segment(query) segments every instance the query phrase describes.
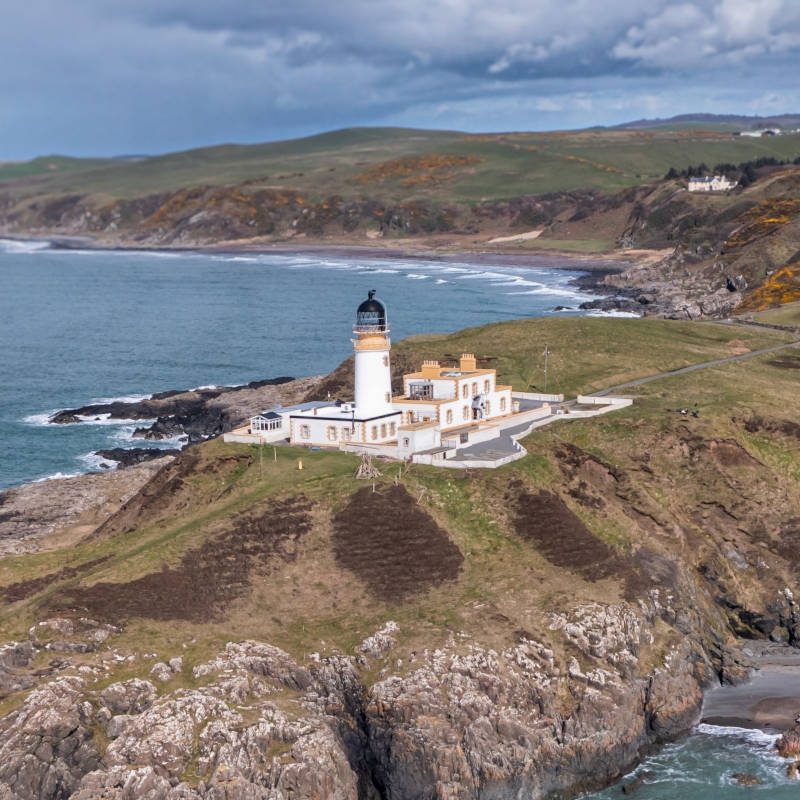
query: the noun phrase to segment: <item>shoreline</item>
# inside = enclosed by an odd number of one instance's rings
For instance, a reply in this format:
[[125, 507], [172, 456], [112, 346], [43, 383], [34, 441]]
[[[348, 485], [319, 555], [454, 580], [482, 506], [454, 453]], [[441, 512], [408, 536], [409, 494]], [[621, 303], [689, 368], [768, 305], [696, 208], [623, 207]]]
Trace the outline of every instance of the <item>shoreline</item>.
[[0, 239], [19, 242], [48, 243], [53, 249], [119, 252], [192, 253], [216, 255], [223, 254], [239, 255], [243, 254], [290, 256], [306, 255], [359, 258], [374, 258], [384, 260], [417, 259], [447, 263], [466, 261], [481, 265], [491, 262], [500, 265], [607, 274], [620, 273], [634, 265], [651, 263], [664, 257], [665, 250], [621, 250], [610, 253], [590, 252], [577, 252], [555, 249], [521, 253], [500, 248], [492, 249], [458, 246], [435, 248], [423, 242], [413, 243], [403, 240], [394, 245], [374, 245], [345, 242], [271, 242], [248, 240], [239, 240], [181, 246], [131, 244], [105, 242], [88, 236], [50, 235], [23, 235], [0, 232]]
[[766, 641], [749, 641], [742, 644], [742, 653], [751, 660], [751, 673], [747, 680], [740, 684], [716, 686], [705, 691], [699, 723], [703, 723], [723, 727], [749, 728], [772, 734], [782, 733], [794, 726], [800, 713], [800, 650], [787, 644], [779, 644]]

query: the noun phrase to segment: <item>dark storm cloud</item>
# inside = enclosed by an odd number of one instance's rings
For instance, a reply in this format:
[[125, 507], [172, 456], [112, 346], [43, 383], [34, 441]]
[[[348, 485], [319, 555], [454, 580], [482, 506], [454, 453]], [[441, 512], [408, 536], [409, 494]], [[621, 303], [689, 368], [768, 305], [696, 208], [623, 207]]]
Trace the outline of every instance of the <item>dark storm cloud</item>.
[[479, 129], [577, 126], [695, 110], [752, 113], [798, 110], [797, 75], [800, 64], [800, 4], [794, 0], [694, 0], [690, 2], [590, 0], [500, 0], [490, 3], [467, 0], [405, 0], [278, 3], [252, 0], [83, 0], [79, 3], [32, 0], [6, 8], [0, 36], [0, 157], [15, 157], [53, 150], [86, 153], [157, 151], [229, 140], [256, 141], [351, 124], [394, 124]]

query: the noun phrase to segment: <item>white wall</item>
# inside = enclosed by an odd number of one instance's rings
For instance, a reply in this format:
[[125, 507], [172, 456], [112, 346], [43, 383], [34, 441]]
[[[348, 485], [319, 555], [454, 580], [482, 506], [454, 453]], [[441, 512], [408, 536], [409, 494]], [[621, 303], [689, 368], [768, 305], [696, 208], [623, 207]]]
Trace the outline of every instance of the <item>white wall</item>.
[[398, 457], [403, 458], [409, 457], [412, 453], [424, 450], [435, 448], [441, 446], [441, 436], [439, 428], [433, 425], [410, 430], [405, 430], [401, 428], [398, 433]]
[[388, 345], [386, 349], [374, 350], [355, 350], [355, 371], [354, 394], [357, 416], [361, 418], [380, 415], [391, 410], [391, 378], [389, 362], [389, 350]]

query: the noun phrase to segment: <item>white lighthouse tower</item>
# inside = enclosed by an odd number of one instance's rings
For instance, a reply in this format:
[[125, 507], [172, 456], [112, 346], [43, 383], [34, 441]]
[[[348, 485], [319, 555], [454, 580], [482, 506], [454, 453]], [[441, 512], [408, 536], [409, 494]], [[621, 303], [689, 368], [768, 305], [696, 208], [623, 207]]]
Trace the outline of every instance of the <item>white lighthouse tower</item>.
[[376, 290], [369, 290], [367, 299], [359, 305], [353, 330], [355, 337], [353, 341], [355, 360], [354, 398], [356, 415], [361, 418], [376, 417], [392, 413], [391, 395], [390, 342], [386, 308], [382, 302], [375, 298]]
[[397, 440], [403, 413], [392, 406], [390, 362], [390, 344], [385, 305], [375, 297], [375, 290], [370, 290], [367, 299], [358, 306], [352, 340], [355, 353], [355, 372], [354, 403], [337, 400], [332, 404], [323, 402], [306, 404], [289, 413], [289, 438], [292, 443], [332, 447], [347, 447], [360, 444], [378, 447]]

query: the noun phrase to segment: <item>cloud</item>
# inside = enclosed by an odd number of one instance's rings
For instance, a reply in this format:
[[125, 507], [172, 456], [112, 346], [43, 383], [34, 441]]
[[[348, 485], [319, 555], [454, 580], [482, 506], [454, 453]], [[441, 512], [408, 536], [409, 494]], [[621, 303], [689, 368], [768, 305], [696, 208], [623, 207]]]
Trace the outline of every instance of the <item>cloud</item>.
[[340, 0], [336, 3], [296, 0], [292, 4], [252, 0], [124, 0], [86, 0], [71, 4], [45, 0], [9, 0], [0, 33], [0, 159], [53, 151], [81, 153], [152, 152], [231, 140], [254, 141], [291, 136], [344, 125], [396, 123], [474, 129], [581, 126], [652, 114], [654, 97], [662, 116], [694, 110], [753, 111], [768, 91], [797, 108], [800, 94], [795, 77], [800, 53], [800, 4], [795, 0], [653, 0], [640, 4], [624, 0], [499, 0], [489, 3], [472, 0]]

